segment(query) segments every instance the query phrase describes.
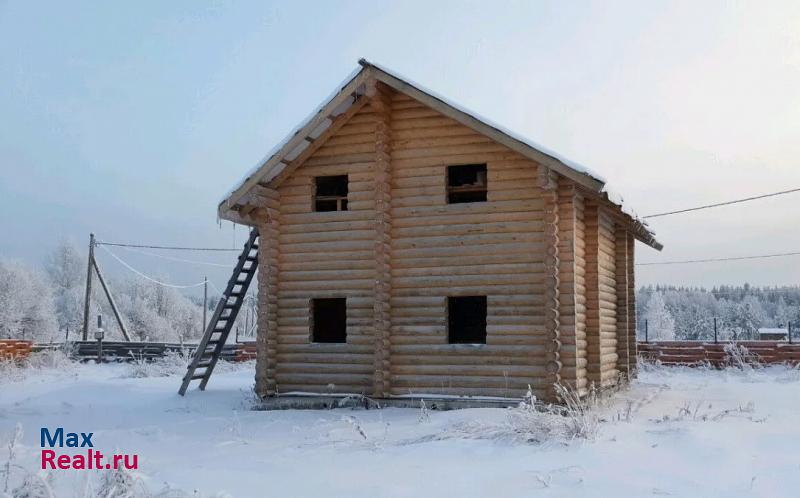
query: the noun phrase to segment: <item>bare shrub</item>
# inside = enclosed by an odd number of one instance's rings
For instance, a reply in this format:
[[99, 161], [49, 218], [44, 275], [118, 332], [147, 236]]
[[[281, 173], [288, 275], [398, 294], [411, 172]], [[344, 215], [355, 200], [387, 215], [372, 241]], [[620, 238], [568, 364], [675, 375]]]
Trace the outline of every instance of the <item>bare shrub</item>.
[[757, 355], [749, 351], [745, 346], [733, 342], [729, 342], [724, 346], [724, 350], [726, 357], [726, 363], [730, 366], [743, 370], [750, 370], [762, 366], [760, 359]]
[[426, 404], [424, 399], [420, 399], [420, 409], [419, 420], [418, 418], [419, 423], [429, 422], [431, 418], [430, 415], [429, 410]]
[[33, 473], [26, 473], [26, 474], [21, 484], [12, 491], [11, 497], [16, 498], [54, 498], [55, 496], [49, 481], [41, 476]]
[[599, 424], [599, 419], [598, 415], [599, 401], [596, 389], [593, 386], [585, 397], [581, 397], [576, 389], [569, 386], [565, 386], [560, 384], [555, 385], [556, 394], [563, 403], [562, 414], [566, 420], [566, 430], [565, 434], [571, 438], [587, 439], [588, 440], [592, 439], [597, 435]]
[[351, 426], [354, 431], [361, 437], [365, 440], [368, 439], [367, 435], [357, 418], [352, 416], [345, 416], [341, 419]]
[[4, 478], [3, 492], [7, 493], [9, 489], [11, 477], [11, 472], [12, 468], [16, 467], [14, 461], [16, 457], [16, 448], [22, 438], [23, 432], [21, 424], [17, 423], [13, 432], [9, 438], [7, 445], [8, 452], [7, 455], [7, 460], [3, 468]]
[[518, 406], [508, 409], [506, 421], [500, 423], [470, 422], [457, 424], [431, 439], [448, 439], [457, 438], [505, 440], [510, 442], [540, 444], [551, 442], [566, 443], [575, 439], [594, 440], [599, 429], [598, 398], [593, 389], [586, 397], [581, 397], [573, 388], [557, 385], [556, 392], [563, 404], [546, 404], [538, 401], [530, 388]]
[[123, 378], [137, 378], [166, 377], [176, 375], [182, 375], [185, 371], [192, 358], [192, 356], [186, 348], [178, 351], [168, 351], [163, 356], [151, 360], [131, 353], [131, 361], [127, 364]]
[[25, 364], [30, 367], [36, 369], [57, 369], [62, 370], [71, 369], [75, 366], [75, 362], [71, 358], [68, 350], [60, 349], [47, 349], [40, 351], [31, 353], [26, 360]]
[[717, 422], [729, 417], [733, 417], [744, 418], [750, 421], [760, 423], [766, 419], [755, 417], [755, 404], [751, 401], [744, 405], [739, 405], [733, 408], [716, 411], [712, 403], [707, 403], [703, 400], [693, 402], [687, 402], [678, 408], [677, 416], [664, 415], [660, 418], [651, 420], [656, 423], [682, 422], [686, 421], [695, 422]]
[[151, 494], [140, 478], [129, 471], [120, 468], [113, 471], [106, 472], [102, 475], [99, 488], [94, 496], [97, 498], [149, 498]]
[[10, 359], [0, 358], [0, 384], [7, 382], [9, 383], [23, 380], [25, 376], [23, 366], [19, 364], [16, 360]]

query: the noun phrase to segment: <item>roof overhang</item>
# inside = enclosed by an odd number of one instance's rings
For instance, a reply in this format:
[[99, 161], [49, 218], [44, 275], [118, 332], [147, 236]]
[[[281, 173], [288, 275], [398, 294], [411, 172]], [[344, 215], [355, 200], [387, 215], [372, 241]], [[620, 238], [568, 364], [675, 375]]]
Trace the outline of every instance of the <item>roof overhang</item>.
[[411, 97], [465, 126], [470, 128], [571, 180], [587, 191], [595, 194], [621, 208], [631, 223], [632, 230], [637, 239], [659, 251], [663, 247], [644, 221], [625, 209], [620, 199], [609, 197], [603, 178], [584, 167], [560, 157], [543, 147], [504, 128], [385, 68], [361, 59], [360, 68], [355, 71], [307, 118], [250, 170], [242, 181], [228, 193], [218, 206], [218, 217], [240, 223], [246, 223], [238, 209], [248, 204], [250, 195], [257, 186], [276, 187], [288, 171], [299, 164], [316, 139], [331, 131], [365, 95], [367, 84], [370, 80], [375, 80]]

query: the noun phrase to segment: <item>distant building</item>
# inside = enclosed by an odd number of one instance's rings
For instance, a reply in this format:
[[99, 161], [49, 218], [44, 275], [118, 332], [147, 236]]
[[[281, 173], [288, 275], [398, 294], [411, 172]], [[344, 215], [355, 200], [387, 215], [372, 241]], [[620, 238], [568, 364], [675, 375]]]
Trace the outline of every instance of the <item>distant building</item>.
[[788, 337], [788, 329], [784, 328], [759, 328], [758, 333], [760, 340], [786, 340]]

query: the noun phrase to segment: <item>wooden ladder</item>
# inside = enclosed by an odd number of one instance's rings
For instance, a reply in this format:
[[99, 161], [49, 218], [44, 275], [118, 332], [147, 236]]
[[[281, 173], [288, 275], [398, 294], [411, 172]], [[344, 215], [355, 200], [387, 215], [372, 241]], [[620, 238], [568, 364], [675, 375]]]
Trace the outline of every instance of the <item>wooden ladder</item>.
[[198, 346], [194, 356], [188, 367], [178, 393], [183, 396], [186, 392], [189, 385], [193, 380], [201, 380], [199, 389], [204, 390], [217, 362], [240, 309], [244, 301], [245, 295], [258, 267], [258, 229], [252, 229], [232, 275]]

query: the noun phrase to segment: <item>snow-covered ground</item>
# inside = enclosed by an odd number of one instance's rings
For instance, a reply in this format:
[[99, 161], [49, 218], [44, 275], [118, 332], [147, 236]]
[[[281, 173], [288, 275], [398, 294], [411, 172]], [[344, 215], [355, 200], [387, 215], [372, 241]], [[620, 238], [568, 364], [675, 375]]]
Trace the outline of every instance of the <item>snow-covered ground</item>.
[[[39, 429], [62, 427], [69, 432], [93, 432], [94, 447], [104, 452], [138, 453], [140, 485], [155, 494], [167, 488], [178, 490], [158, 496], [307, 496], [549, 496], [635, 497], [642, 496], [797, 496], [800, 485], [800, 371], [777, 366], [753, 371], [650, 368], [630, 388], [601, 409], [600, 429], [594, 441], [553, 439], [541, 445], [509, 437], [508, 425], [514, 409], [474, 409], [426, 413], [418, 409], [294, 411], [251, 411], [252, 364], [244, 364], [215, 375], [206, 392], [190, 391], [186, 397], [176, 395], [180, 377], [129, 378], [127, 365], [75, 365], [66, 373], [43, 367], [18, 379], [0, 379], [0, 473], [8, 460], [6, 443], [19, 422], [25, 432], [14, 456], [9, 489], [19, 484], [24, 468], [37, 473], [40, 464]], [[103, 471], [50, 470], [50, 484], [58, 496], [90, 496]], [[0, 474], [0, 497], [5, 477]]]

